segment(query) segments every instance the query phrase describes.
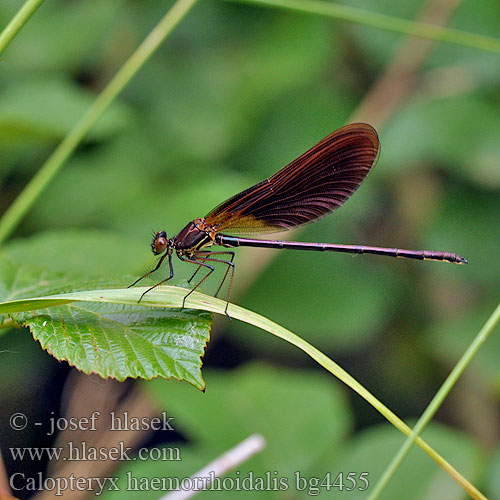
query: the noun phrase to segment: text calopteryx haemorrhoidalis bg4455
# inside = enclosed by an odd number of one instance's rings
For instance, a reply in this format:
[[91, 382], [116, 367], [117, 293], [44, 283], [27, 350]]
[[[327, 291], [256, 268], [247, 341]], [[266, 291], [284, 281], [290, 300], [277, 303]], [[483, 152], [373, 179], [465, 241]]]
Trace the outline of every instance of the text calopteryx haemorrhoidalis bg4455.
[[376, 131], [368, 124], [358, 123], [345, 126], [330, 134], [313, 147], [270, 177], [223, 202], [204, 217], [193, 220], [175, 237], [168, 239], [165, 231], [159, 231], [155, 234], [151, 247], [155, 255], [163, 254], [155, 268], [137, 280], [133, 285], [159, 268], [167, 256], [170, 272], [169, 277], [150, 288], [141, 296], [174, 276], [172, 257], [174, 251], [180, 260], [194, 264], [198, 266], [189, 283], [203, 266], [209, 271], [184, 298], [183, 307], [187, 298], [214, 270], [212, 263], [221, 263], [227, 266], [223, 280], [215, 295], [219, 292], [231, 269], [231, 276], [228, 303], [234, 278], [234, 252], [226, 250], [213, 252], [207, 249], [213, 245], [229, 248], [244, 246], [267, 248], [325, 251], [361, 254], [365, 253], [423, 260], [443, 261], [458, 264], [466, 264], [467, 260], [454, 253], [438, 251], [412, 250], [366, 246], [253, 239], [223, 234], [227, 232], [238, 235], [280, 232], [318, 220], [341, 206], [361, 184], [377, 161], [381, 149]]

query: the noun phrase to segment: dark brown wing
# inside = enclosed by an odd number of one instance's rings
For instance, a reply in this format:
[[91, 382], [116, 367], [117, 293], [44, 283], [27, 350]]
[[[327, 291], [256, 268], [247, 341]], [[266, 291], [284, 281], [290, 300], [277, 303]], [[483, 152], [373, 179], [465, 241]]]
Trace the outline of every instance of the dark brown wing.
[[377, 133], [370, 125], [358, 123], [345, 126], [332, 133], [306, 152], [269, 178], [232, 197], [218, 206], [206, 216], [206, 223], [215, 227], [217, 231], [243, 234], [254, 233], [279, 232], [311, 222], [323, 217], [342, 205], [360, 185], [376, 162], [380, 149]]

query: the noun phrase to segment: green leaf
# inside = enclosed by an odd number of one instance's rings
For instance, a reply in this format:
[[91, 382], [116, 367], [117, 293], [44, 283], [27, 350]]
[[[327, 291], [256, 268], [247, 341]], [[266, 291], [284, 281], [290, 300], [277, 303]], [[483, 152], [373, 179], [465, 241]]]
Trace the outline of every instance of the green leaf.
[[103, 377], [112, 377], [122, 381], [127, 377], [151, 379], [158, 376], [188, 381], [199, 389], [204, 390], [205, 384], [201, 375], [201, 358], [209, 338], [212, 317], [210, 313], [169, 308], [150, 308], [136, 305], [140, 294], [134, 289], [128, 304], [118, 303], [99, 303], [96, 296], [90, 302], [75, 302], [71, 293], [77, 286], [73, 279], [25, 265], [19, 265], [5, 258], [0, 261], [0, 298], [11, 300], [21, 296], [65, 292], [57, 298], [30, 299], [7, 302], [0, 313], [7, 313], [19, 324], [29, 327], [35, 339], [51, 354], [59, 360], [65, 360], [85, 373], [95, 373]]
[[[57, 290], [61, 291], [70, 290], [70, 280], [63, 278], [61, 274], [52, 272], [44, 269], [16, 262], [9, 257], [4, 255], [0, 260], [0, 300], [4, 301], [12, 301], [24, 296], [43, 295], [48, 295]], [[2, 312], [6, 313], [15, 312], [14, 310], [7, 307]], [[27, 304], [24, 310], [30, 310], [29, 301], [22, 301]]]
[[15, 316], [17, 321], [30, 328], [34, 338], [51, 354], [59, 360], [65, 360], [85, 373], [95, 373], [103, 377], [111, 377], [121, 381], [128, 377], [150, 379], [158, 376], [188, 381], [199, 389], [204, 390], [205, 384], [201, 375], [201, 359], [210, 334], [211, 314], [189, 310], [148, 308], [140, 306], [79, 302]]
[[[152, 265], [151, 252], [148, 245], [149, 241], [141, 242], [129, 237], [126, 242], [126, 251], [123, 250], [124, 243], [123, 234], [94, 230], [74, 229], [69, 230], [45, 231], [26, 238], [18, 238], [9, 242], [5, 249], [5, 253], [15, 262], [22, 266], [35, 266], [52, 272], [69, 274], [90, 279], [116, 278], [125, 274], [143, 274], [148, 267]], [[137, 278], [130, 280], [129, 284]]]
[[[59, 77], [47, 78], [38, 77], [18, 82], [3, 90], [0, 102], [0, 135], [2, 139], [0, 148], [9, 150], [18, 145], [22, 148], [28, 140], [52, 141], [63, 136], [84, 113], [92, 102], [93, 98], [90, 94], [73, 84]], [[127, 122], [129, 116], [125, 107], [121, 105], [115, 104], [102, 119], [89, 133], [88, 139], [101, 139], [118, 130], [123, 129]]]
[[382, 172], [386, 175], [392, 175], [395, 169], [401, 169], [405, 165], [409, 166], [424, 162], [432, 162], [448, 168], [454, 175], [458, 170], [462, 176], [486, 187], [500, 186], [500, 178], [497, 160], [500, 150], [497, 134], [500, 124], [500, 117], [492, 105], [494, 101], [472, 95], [468, 95], [455, 98], [450, 98], [413, 102], [390, 120], [381, 138], [384, 148], [384, 168]]
[[[246, 145], [253, 130], [262, 128], [261, 117], [267, 115], [275, 97], [302, 87], [314, 80], [321, 71], [328, 71], [335, 61], [338, 50], [332, 40], [329, 23], [321, 19], [287, 13], [274, 14], [262, 18], [260, 23], [252, 25], [251, 34], [245, 33], [245, 28], [238, 30], [237, 43], [233, 42], [226, 31], [215, 45], [201, 47], [199, 52], [185, 52], [181, 59], [176, 52], [166, 65], [164, 60], [152, 62], [152, 67], [145, 68], [146, 74], [150, 71], [147, 95], [149, 99], [147, 117], [154, 125], [151, 133], [157, 136], [156, 147], [169, 156], [173, 149], [181, 150], [190, 158], [203, 164], [219, 160], [233, 151], [240, 153], [242, 145]], [[162, 82], [169, 81], [169, 92], [165, 92]], [[200, 15], [199, 6], [192, 14], [195, 18]], [[187, 108], [196, 109], [196, 113], [186, 113]], [[232, 61], [244, 61], [244, 64], [232, 64]], [[214, 30], [218, 20], [214, 17]], [[197, 36], [191, 43], [199, 42]], [[141, 100], [146, 98], [141, 93]]]

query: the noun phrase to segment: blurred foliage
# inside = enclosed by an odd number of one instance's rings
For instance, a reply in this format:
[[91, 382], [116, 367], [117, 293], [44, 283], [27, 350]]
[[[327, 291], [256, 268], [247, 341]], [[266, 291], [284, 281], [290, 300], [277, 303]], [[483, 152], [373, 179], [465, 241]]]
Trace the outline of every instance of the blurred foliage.
[[[88, 280], [140, 275], [155, 264], [149, 248], [151, 230], [166, 229], [169, 237], [228, 197], [271, 174], [348, 120], [395, 53], [401, 36], [312, 16], [214, 1], [200, 2], [112, 106], [24, 219], [1, 256], [17, 263]], [[293, 330], [330, 355], [405, 419], [418, 416], [496, 305], [500, 284], [500, 140], [500, 79], [498, 56], [443, 43], [435, 47], [416, 77], [411, 91], [379, 131], [382, 147], [379, 163], [355, 197], [336, 214], [294, 235], [295, 239], [454, 251], [470, 259], [468, 266], [357, 256], [277, 252], [269, 266], [262, 265], [260, 250], [238, 250], [233, 300]], [[179, 474], [188, 476], [217, 454], [261, 427], [270, 446], [240, 470], [289, 470], [304, 468], [310, 476], [324, 471], [371, 470], [373, 482], [403, 439], [395, 430], [370, 425], [381, 422], [373, 410], [354, 398], [348, 402], [333, 380], [320, 375], [301, 352], [245, 325], [219, 318], [204, 363], [220, 370], [207, 378], [208, 393], [204, 396], [186, 384], [155, 382], [149, 389], [173, 413], [188, 442]], [[119, 0], [45, 1], [5, 52], [0, 67], [0, 211], [4, 211], [107, 82], [171, 4]], [[473, 364], [479, 405], [461, 419], [450, 402], [443, 410], [444, 425], [429, 429], [430, 442], [471, 480], [479, 480], [492, 498], [500, 498], [498, 477], [498, 450], [491, 464], [482, 447], [498, 441], [498, 429], [478, 428], [482, 404], [498, 414], [500, 342], [491, 338]], [[0, 416], [5, 421], [17, 408], [12, 392], [13, 374], [37, 373], [19, 380], [16, 398], [36, 404], [36, 388], [52, 382], [53, 360], [30, 350], [24, 356], [26, 331], [14, 330], [0, 337], [0, 376], [10, 389], [2, 393]], [[431, 461], [416, 450], [390, 486], [391, 498], [401, 498], [401, 486], [415, 468], [421, 470], [413, 498], [450, 498], [459, 494]], [[467, 31], [499, 36], [500, 4], [492, 0], [462, 1], [452, 15], [448, 25]], [[411, 19], [417, 15], [422, 2], [344, 0], [350, 5]], [[0, 2], [0, 25], [4, 27], [21, 5], [18, 0]], [[257, 365], [230, 370], [254, 358], [265, 359], [274, 369]], [[185, 278], [192, 270], [175, 261], [176, 278]], [[219, 284], [216, 278], [204, 291], [214, 291]], [[289, 423], [298, 414], [296, 429]], [[478, 463], [486, 467], [479, 478]], [[158, 271], [158, 280], [169, 271]]]
[[[356, 479], [362, 471], [370, 471], [367, 477], [369, 483], [380, 474], [402, 442], [402, 438], [385, 424], [360, 433], [354, 439], [350, 434], [350, 412], [342, 393], [325, 375], [271, 368], [261, 364], [250, 364], [228, 376], [225, 372], [210, 372], [207, 377], [208, 390], [201, 402], [194, 390], [186, 390], [178, 384], [166, 386], [163, 382], [148, 383], [147, 390], [176, 416], [174, 425], [182, 426], [182, 430], [192, 444], [170, 443], [171, 447], [179, 448], [182, 461], [169, 462], [168, 477], [187, 477], [205, 463], [254, 432], [272, 436], [265, 451], [253, 458], [228, 477], [243, 479], [251, 474], [256, 478], [266, 478], [266, 471], [271, 471], [271, 478], [286, 478], [287, 488], [282, 492], [275, 492], [276, 498], [309, 498], [320, 493], [325, 497], [341, 497], [348, 493], [334, 486], [327, 489], [325, 482], [318, 484], [312, 478], [318, 477], [333, 483], [338, 473], [343, 472], [345, 487], [353, 487], [345, 478], [349, 472], [356, 472]], [[460, 495], [460, 487], [419, 450], [413, 450], [397, 477], [391, 484], [384, 497], [390, 499], [415, 499], [452, 498]], [[482, 459], [482, 452], [473, 441], [457, 431], [441, 426], [431, 426], [423, 436], [432, 442], [459, 468], [468, 471], [471, 479], [479, 475]], [[146, 460], [122, 467], [120, 494], [110, 493], [103, 498], [118, 498], [123, 492], [127, 474], [136, 477], [165, 477], [165, 465], [153, 460]], [[200, 495], [220, 498], [234, 498], [234, 491], [212, 491]], [[366, 498], [366, 492], [356, 491], [365, 485], [357, 478], [357, 485], [348, 495], [354, 498]], [[269, 492], [252, 491], [252, 498], [268, 498]], [[303, 478], [308, 478], [309, 484], [297, 480], [297, 472]], [[229, 429], [228, 420], [234, 423]], [[148, 498], [156, 498], [150, 493]]]

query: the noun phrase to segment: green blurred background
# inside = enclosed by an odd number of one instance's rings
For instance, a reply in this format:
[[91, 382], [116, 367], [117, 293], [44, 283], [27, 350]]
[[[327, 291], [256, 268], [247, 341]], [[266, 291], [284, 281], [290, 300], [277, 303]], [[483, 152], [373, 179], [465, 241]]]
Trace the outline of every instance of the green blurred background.
[[[149, 247], [151, 230], [165, 229], [172, 237], [191, 219], [207, 214], [217, 203], [269, 175], [352, 118], [376, 125], [383, 149], [377, 166], [353, 198], [337, 213], [292, 235], [299, 240], [451, 251], [469, 258], [469, 266], [357, 256], [237, 250], [234, 301], [291, 329], [336, 360], [405, 421], [417, 418], [498, 302], [500, 282], [500, 56], [455, 45], [437, 44], [412, 68], [421, 44], [404, 42], [401, 35], [323, 18], [240, 4], [206, 1], [199, 3], [127, 87], [20, 224], [5, 251], [49, 269], [94, 278], [138, 276], [155, 264]], [[208, 393], [202, 394], [184, 383], [157, 381], [140, 387], [176, 417], [176, 440], [183, 440], [183, 470], [165, 472], [165, 464], [138, 463], [149, 474], [188, 475], [252, 432], [268, 432], [269, 449], [240, 470], [277, 470], [282, 476], [299, 469], [312, 477], [326, 471], [370, 471], [373, 484], [403, 439], [380, 415], [295, 348], [239, 322], [217, 317], [203, 363]], [[0, 68], [0, 211], [7, 208], [107, 82], [166, 11], [171, 2], [105, 0], [53, 1], [44, 3], [5, 52]], [[437, 415], [440, 425], [428, 430], [430, 443], [492, 498], [500, 498], [499, 335], [489, 339]], [[18, 410], [44, 418], [52, 411], [65, 415], [64, 386], [74, 371], [43, 352], [27, 331], [12, 330], [0, 337], [1, 447], [51, 444], [51, 440], [26, 433], [22, 440], [8, 429], [8, 416]], [[391, 498], [461, 498], [459, 489], [424, 454], [416, 451], [386, 492]], [[493, 0], [466, 0], [449, 7], [447, 26], [491, 36], [500, 34], [500, 4]], [[344, 3], [412, 20], [424, 9], [431, 22], [444, 2], [351, 0]], [[20, 6], [20, 1], [3, 0], [0, 5], [0, 25], [5, 26]], [[290, 491], [252, 493], [252, 498], [302, 498], [307, 493]], [[45, 464], [20, 464], [5, 458], [8, 472], [44, 470]], [[395, 77], [384, 82], [382, 98], [369, 93], [395, 65]], [[176, 278], [186, 278], [190, 270], [176, 261]], [[402, 89], [400, 98], [391, 109], [386, 103]], [[214, 292], [217, 278], [204, 291]], [[173, 437], [156, 436], [159, 444]], [[96, 389], [106, 383], [93, 378]]]

